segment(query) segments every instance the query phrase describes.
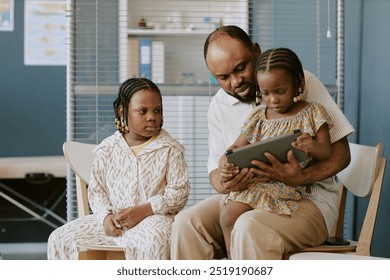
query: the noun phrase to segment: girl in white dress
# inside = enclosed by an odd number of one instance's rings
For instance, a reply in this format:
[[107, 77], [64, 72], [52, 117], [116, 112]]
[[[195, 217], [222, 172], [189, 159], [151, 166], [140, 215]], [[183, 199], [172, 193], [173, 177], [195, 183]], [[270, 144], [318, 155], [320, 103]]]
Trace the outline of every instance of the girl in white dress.
[[175, 214], [185, 207], [188, 197], [190, 185], [188, 180], [187, 167], [184, 157], [184, 147], [161, 128], [163, 120], [162, 107], [162, 99], [160, 91], [154, 83], [144, 78], [131, 78], [121, 84], [118, 96], [114, 103], [114, 107], [118, 131], [104, 140], [95, 150], [95, 158], [92, 168], [88, 191], [88, 198], [93, 214], [73, 220], [53, 231], [48, 240], [48, 259], [73, 259], [77, 257], [79, 245], [119, 245], [126, 248], [125, 253], [127, 259], [169, 259], [171, 226]]

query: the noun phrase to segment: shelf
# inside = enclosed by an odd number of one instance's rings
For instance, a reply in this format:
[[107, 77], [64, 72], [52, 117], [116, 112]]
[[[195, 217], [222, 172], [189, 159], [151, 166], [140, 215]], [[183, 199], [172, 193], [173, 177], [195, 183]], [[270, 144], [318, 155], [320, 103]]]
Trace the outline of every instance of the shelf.
[[[210, 95], [209, 91], [213, 95], [220, 89], [219, 85], [212, 84], [206, 83], [201, 84], [191, 84], [187, 85], [179, 84], [157, 84], [163, 96], [180, 95], [197, 96], [201, 96]], [[75, 90], [78, 96], [88, 96], [105, 95], [109, 95], [116, 96], [118, 89], [118, 85], [99, 85], [99, 87], [86, 85], [75, 85]]]
[[128, 35], [204, 35], [208, 35], [210, 31], [200, 30], [195, 30], [175, 29], [128, 29]]

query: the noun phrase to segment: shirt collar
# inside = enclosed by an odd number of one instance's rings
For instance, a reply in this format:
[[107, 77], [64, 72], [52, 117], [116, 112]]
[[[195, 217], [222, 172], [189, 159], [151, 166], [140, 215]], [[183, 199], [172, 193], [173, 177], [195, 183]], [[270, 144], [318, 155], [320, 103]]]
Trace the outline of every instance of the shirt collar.
[[[245, 104], [236, 98], [226, 93], [226, 91], [223, 92], [227, 95], [227, 99], [230, 106], [233, 106], [237, 104]], [[252, 108], [256, 107], [255, 102], [252, 102], [251, 104]]]
[[231, 106], [232, 106], [238, 103], [241, 103], [241, 101], [227, 93], [226, 93], [226, 91], [224, 92], [227, 94], [228, 98], [228, 101]]

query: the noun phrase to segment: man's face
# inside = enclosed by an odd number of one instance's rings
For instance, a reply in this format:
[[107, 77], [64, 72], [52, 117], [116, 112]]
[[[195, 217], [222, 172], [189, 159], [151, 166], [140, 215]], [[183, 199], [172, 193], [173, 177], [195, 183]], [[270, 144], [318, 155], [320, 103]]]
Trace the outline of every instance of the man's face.
[[209, 46], [206, 58], [207, 65], [211, 73], [215, 78], [223, 89], [230, 95], [245, 103], [252, 103], [255, 99], [256, 84], [255, 73], [255, 66], [257, 57], [252, 49], [248, 49], [244, 44], [239, 41], [228, 36], [223, 36], [212, 42]]

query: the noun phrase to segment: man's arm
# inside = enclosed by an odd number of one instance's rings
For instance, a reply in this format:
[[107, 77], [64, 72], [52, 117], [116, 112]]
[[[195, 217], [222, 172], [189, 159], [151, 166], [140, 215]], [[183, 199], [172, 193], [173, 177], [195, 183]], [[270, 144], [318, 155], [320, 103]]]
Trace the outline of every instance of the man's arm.
[[212, 186], [217, 192], [222, 194], [227, 193], [229, 192], [223, 188], [220, 179], [220, 173], [218, 169], [215, 169], [209, 173], [209, 179]]
[[272, 164], [268, 165], [264, 162], [256, 161], [251, 162], [255, 165], [259, 167], [259, 169], [252, 168], [251, 171], [260, 176], [270, 176], [272, 179], [283, 182], [291, 186], [310, 184], [333, 176], [348, 166], [350, 162], [350, 152], [347, 137], [345, 137], [332, 144], [333, 151], [331, 155], [328, 159], [316, 162], [316, 163], [302, 170], [294, 157], [291, 150], [288, 154], [288, 158], [289, 162], [285, 164], [282, 163], [269, 153], [265, 153], [267, 157]]
[[326, 160], [320, 161], [313, 165], [307, 168], [302, 170], [303, 176], [303, 181], [301, 182], [297, 181], [297, 184], [303, 184], [312, 183], [334, 176], [349, 165], [351, 158], [348, 140], [346, 136], [338, 141], [334, 142], [332, 145], [333, 150], [331, 156]]
[[[238, 190], [246, 187], [251, 175], [248, 169], [242, 170], [229, 180], [225, 180], [221, 178], [220, 167], [221, 160], [227, 148], [225, 141], [229, 142], [229, 140], [225, 138], [222, 131], [223, 125], [223, 121], [227, 121], [221, 116], [217, 105], [219, 101], [216, 101], [214, 96], [209, 105], [208, 115], [207, 113], [209, 138], [208, 142], [209, 146], [209, 156], [207, 165], [209, 172], [209, 180], [214, 189], [219, 193], [227, 193], [232, 190]], [[236, 138], [240, 133], [241, 124], [232, 130], [237, 131]]]

